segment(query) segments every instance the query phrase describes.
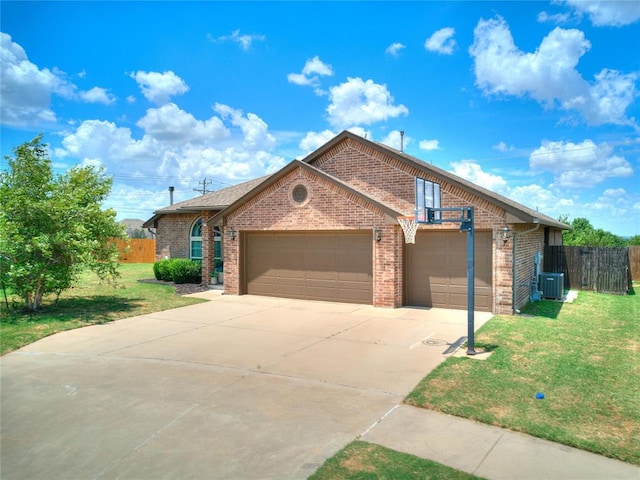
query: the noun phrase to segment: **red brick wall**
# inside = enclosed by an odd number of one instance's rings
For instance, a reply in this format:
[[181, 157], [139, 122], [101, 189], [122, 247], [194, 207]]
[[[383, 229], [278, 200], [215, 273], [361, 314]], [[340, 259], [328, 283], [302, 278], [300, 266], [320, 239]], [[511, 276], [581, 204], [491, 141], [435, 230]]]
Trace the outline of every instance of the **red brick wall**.
[[529, 300], [530, 292], [530, 282], [535, 279], [535, 269], [534, 260], [537, 252], [543, 253], [544, 247], [544, 226], [528, 233], [522, 233], [536, 227], [532, 224], [528, 225], [519, 225], [515, 227], [516, 235], [516, 284], [515, 307], [518, 309], [525, 305]]
[[158, 219], [158, 223], [156, 239], [156, 260], [167, 258], [190, 258], [190, 231], [194, 221], [200, 216], [196, 214], [170, 214], [162, 216]]

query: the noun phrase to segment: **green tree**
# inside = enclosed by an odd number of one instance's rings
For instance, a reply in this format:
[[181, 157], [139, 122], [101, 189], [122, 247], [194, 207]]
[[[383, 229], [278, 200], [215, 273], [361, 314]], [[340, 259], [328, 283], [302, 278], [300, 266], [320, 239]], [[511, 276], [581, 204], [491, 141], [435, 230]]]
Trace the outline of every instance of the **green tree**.
[[631, 246], [640, 246], [640, 235], [635, 235], [631, 237], [630, 237], [628, 241], [628, 245]]
[[622, 237], [601, 229], [595, 229], [588, 219], [582, 217], [576, 218], [572, 221], [568, 223], [568, 216], [561, 216], [559, 220], [570, 225], [572, 230], [563, 232], [563, 244], [569, 246], [587, 246], [618, 247], [623, 247], [627, 246], [627, 241]]
[[43, 296], [53, 293], [57, 295], [71, 287], [81, 271], [91, 269], [102, 278], [115, 279], [117, 275], [118, 255], [117, 247], [110, 239], [124, 237], [124, 230], [115, 221], [115, 211], [100, 209], [111, 190], [111, 179], [106, 177], [102, 169], [97, 170], [92, 167], [74, 167], [63, 175], [54, 175], [45, 145], [41, 135], [14, 149], [15, 158], [6, 156], [10, 170], [0, 173], [0, 281], [3, 289], [8, 288], [23, 299], [27, 310], [35, 311], [41, 308]]
[[146, 232], [144, 229], [140, 228], [136, 228], [136, 229], [131, 230], [129, 234], [129, 237], [133, 239], [143, 239], [147, 238]]

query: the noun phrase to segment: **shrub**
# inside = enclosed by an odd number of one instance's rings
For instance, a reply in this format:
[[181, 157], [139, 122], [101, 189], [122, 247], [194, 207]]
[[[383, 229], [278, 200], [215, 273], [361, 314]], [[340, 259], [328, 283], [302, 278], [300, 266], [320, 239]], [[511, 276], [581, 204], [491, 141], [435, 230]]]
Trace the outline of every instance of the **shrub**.
[[172, 259], [170, 267], [173, 281], [177, 284], [190, 283], [197, 283], [200, 275], [200, 263], [186, 259]]
[[171, 264], [173, 260], [169, 259], [165, 259], [154, 263], [154, 274], [156, 279], [164, 281], [171, 281], [173, 280]]
[[162, 262], [166, 262], [163, 260], [161, 261], [155, 262], [153, 265], [153, 269], [154, 275], [156, 280], [162, 280], [162, 276], [161, 271], [163, 267], [161, 265]]
[[180, 258], [173, 259], [167, 259], [156, 262], [153, 267], [155, 277], [157, 280], [168, 281], [172, 281], [177, 284], [190, 283], [198, 283], [199, 281], [201, 267], [199, 263], [191, 260]]

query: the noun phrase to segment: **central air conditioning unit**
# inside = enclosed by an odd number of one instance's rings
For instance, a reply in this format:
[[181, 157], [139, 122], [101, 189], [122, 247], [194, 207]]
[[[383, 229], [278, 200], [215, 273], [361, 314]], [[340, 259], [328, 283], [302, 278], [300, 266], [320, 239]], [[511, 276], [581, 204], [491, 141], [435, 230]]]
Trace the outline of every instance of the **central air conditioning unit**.
[[539, 277], [539, 288], [542, 293], [542, 298], [559, 300], [563, 298], [564, 288], [564, 273], [548, 273], [542, 272]]

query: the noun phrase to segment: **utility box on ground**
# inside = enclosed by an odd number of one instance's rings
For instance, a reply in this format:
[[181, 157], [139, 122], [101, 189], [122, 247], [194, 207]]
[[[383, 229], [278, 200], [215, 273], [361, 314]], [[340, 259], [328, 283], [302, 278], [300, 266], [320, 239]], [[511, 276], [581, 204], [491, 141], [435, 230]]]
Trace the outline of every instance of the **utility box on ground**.
[[542, 293], [542, 298], [559, 300], [563, 298], [564, 285], [564, 273], [546, 273], [544, 272], [540, 274], [539, 281], [539, 288]]

